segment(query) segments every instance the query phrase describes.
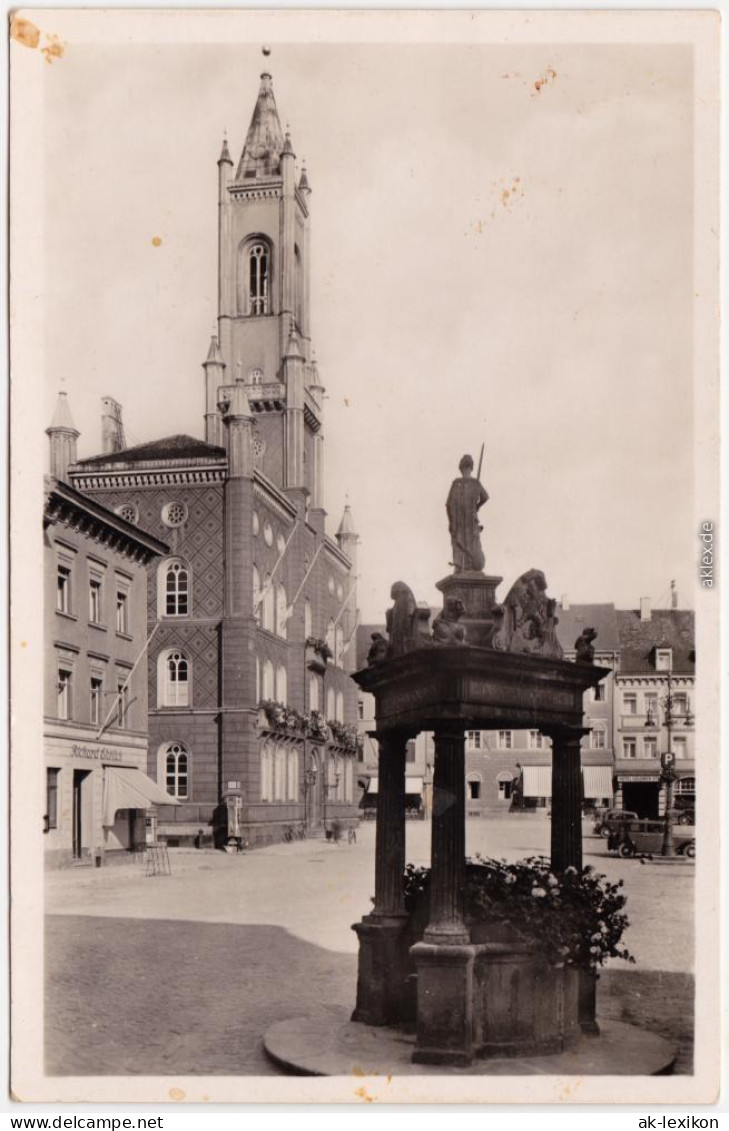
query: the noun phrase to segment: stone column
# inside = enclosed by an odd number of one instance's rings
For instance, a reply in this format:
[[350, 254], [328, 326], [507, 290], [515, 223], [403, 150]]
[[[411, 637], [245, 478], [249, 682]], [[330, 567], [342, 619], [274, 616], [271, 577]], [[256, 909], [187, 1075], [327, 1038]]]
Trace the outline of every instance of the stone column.
[[552, 741], [552, 810], [551, 833], [551, 863], [553, 872], [557, 874], [572, 866], [580, 873], [582, 867], [582, 829], [581, 824], [582, 798], [581, 739], [585, 732], [579, 728], [561, 728], [548, 731]]
[[465, 877], [465, 736], [461, 724], [436, 728], [434, 739], [435, 754], [434, 763], [431, 864], [431, 905], [429, 922], [423, 941], [433, 944], [443, 943], [458, 944], [471, 942], [463, 920], [463, 908]]
[[399, 731], [383, 733], [379, 740], [377, 812], [375, 858], [375, 902], [372, 916], [379, 918], [404, 915], [403, 892], [403, 876], [405, 865], [405, 770], [406, 748], [409, 735]]
[[373, 911], [353, 927], [359, 939], [357, 1002], [352, 1019], [371, 1025], [387, 1025], [408, 1019], [409, 942], [406, 931], [407, 917], [403, 903], [403, 875], [405, 864], [405, 767], [406, 743], [411, 736], [408, 732], [394, 731], [379, 735], [378, 784], [375, 862], [375, 901]]

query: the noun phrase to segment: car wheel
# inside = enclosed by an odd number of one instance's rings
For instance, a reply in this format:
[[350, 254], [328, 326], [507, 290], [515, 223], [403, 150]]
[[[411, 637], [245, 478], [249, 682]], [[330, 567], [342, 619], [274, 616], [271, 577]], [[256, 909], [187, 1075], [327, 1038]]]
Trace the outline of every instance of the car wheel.
[[692, 824], [692, 819], [690, 814], [684, 812], [678, 819], [678, 825], [688, 825]]
[[691, 859], [695, 858], [696, 853], [696, 849], [695, 842], [691, 842], [684, 847], [683, 851], [683, 855]]
[[623, 841], [618, 848], [618, 855], [623, 858], [628, 858], [633, 856], [635, 851], [634, 847], [631, 842]]
[[610, 831], [608, 827], [602, 826], [599, 831], [600, 836], [606, 839], [610, 836]]

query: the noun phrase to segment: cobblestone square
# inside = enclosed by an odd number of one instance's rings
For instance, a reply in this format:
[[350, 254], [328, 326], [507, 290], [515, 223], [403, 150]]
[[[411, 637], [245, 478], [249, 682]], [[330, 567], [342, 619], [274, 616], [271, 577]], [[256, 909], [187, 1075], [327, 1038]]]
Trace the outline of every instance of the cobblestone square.
[[[171, 850], [172, 876], [147, 878], [140, 866], [62, 871], [46, 876], [46, 1071], [52, 1075], [220, 1075], [277, 1074], [262, 1052], [261, 1036], [272, 1023], [323, 1006], [354, 1006], [357, 941], [351, 925], [368, 911], [374, 887], [374, 824], [364, 823], [353, 846], [313, 840], [278, 845], [238, 855]], [[636, 959], [635, 966], [615, 961], [605, 967], [599, 983], [598, 1012], [605, 1017], [640, 1025], [679, 1042], [678, 1073], [692, 1072], [693, 990], [693, 865], [683, 860], [660, 865], [608, 856], [604, 840], [591, 836], [585, 821], [585, 862], [614, 879], [624, 877], [631, 923], [624, 940]], [[467, 851], [513, 860], [549, 850], [549, 820], [542, 815], [511, 815], [467, 822]], [[407, 860], [429, 863], [429, 824], [413, 821], [407, 823]]]

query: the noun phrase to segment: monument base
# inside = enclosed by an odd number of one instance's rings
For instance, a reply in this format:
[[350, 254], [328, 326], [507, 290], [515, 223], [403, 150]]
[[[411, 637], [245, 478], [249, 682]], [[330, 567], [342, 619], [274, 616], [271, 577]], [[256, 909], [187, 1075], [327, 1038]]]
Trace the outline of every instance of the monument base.
[[494, 615], [494, 610], [497, 605], [495, 590], [504, 578], [487, 575], [480, 571], [462, 571], [453, 574], [436, 583], [436, 588], [443, 593], [444, 603], [449, 599], [459, 599], [463, 604], [465, 611], [459, 622], [466, 630], [466, 644], [490, 648], [493, 635], [499, 623]]
[[265, 1053], [279, 1068], [290, 1074], [309, 1076], [340, 1076], [361, 1081], [365, 1077], [420, 1076], [437, 1075], [491, 1077], [522, 1076], [642, 1076], [671, 1074], [677, 1054], [677, 1047], [661, 1036], [621, 1022], [601, 1021], [600, 1036], [582, 1036], [571, 1050], [545, 1056], [495, 1057], [477, 1060], [468, 1066], [414, 1063], [415, 1035], [396, 1028], [370, 1026], [350, 1021], [346, 1009], [333, 1008], [308, 1016], [300, 1016], [276, 1023], [263, 1035]]
[[406, 978], [408, 941], [406, 937], [407, 915], [380, 917], [371, 914], [352, 926], [359, 939], [359, 952], [356, 1006], [351, 1020], [375, 1026], [381, 1026], [404, 1021], [408, 1014], [408, 988]]

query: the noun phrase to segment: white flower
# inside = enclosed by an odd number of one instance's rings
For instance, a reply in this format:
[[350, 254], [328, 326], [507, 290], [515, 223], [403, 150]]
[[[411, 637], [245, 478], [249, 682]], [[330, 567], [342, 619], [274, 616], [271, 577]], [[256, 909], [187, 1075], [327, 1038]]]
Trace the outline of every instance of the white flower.
[[565, 874], [577, 874], [577, 870], [574, 866], [570, 866], [565, 870]]
[[556, 877], [550, 874], [548, 878], [548, 883], [551, 887], [555, 887], [559, 885], [559, 882]]
[[547, 893], [544, 889], [535, 886], [532, 890], [532, 896], [536, 898], [541, 898], [545, 897]]
[[504, 881], [508, 884], [512, 884], [516, 883], [516, 877], [512, 875], [507, 875]]
[[600, 952], [600, 948], [596, 946], [592, 946], [591, 948], [590, 946], [590, 953], [593, 954], [599, 954]]

